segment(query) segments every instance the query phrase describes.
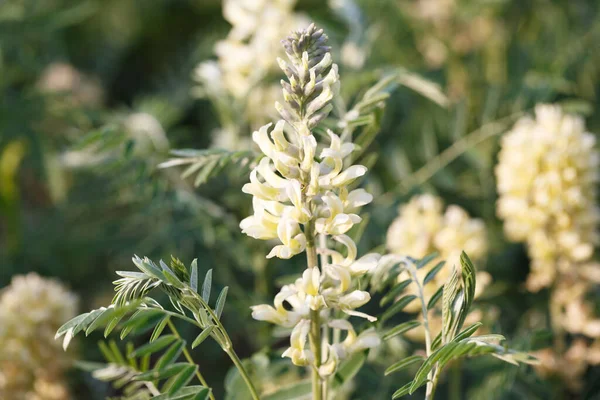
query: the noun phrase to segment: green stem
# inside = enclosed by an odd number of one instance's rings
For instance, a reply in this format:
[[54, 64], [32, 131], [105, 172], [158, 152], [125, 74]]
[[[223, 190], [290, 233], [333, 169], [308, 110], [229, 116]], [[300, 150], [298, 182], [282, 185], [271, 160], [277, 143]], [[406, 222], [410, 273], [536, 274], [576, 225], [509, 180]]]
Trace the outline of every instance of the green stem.
[[[181, 339], [180, 335], [172, 321], [169, 318], [167, 323], [171, 331], [176, 338]], [[196, 370], [196, 376], [203, 386], [210, 388], [210, 387], [201, 373], [198, 366]], [[192, 358], [186, 346], [183, 346], [183, 352], [184, 356], [188, 362], [193, 365], [197, 365]], [[211, 400], [216, 400], [211, 390], [209, 396]]]
[[[330, 382], [333, 376], [328, 377], [330, 378], [324, 380], [322, 390], [324, 400], [328, 400], [329, 396], [329, 392]], [[323, 250], [327, 250], [327, 239], [325, 234], [319, 234], [319, 248]], [[322, 343], [328, 343], [330, 333], [327, 325], [323, 326], [322, 339]], [[329, 264], [329, 260], [328, 256], [326, 252], [322, 252], [319, 257], [320, 262], [322, 267]], [[339, 339], [339, 329], [333, 327], [333, 336], [336, 336], [336, 332]]]
[[509, 125], [513, 121], [523, 115], [525, 111], [520, 111], [494, 121], [487, 123], [455, 142], [449, 147], [430, 160], [423, 166], [405, 179], [393, 190], [383, 194], [375, 200], [380, 204], [384, 204], [394, 200], [399, 194], [403, 195], [408, 193], [415, 187], [422, 185], [435, 175], [439, 171], [448, 165], [468, 150], [488, 139], [503, 132]]
[[437, 368], [437, 364], [436, 362], [435, 372], [434, 372], [432, 377], [431, 382], [428, 382], [425, 400], [433, 400], [435, 395], [436, 390], [439, 378], [439, 369]]
[[461, 400], [461, 368], [462, 364], [460, 360], [456, 360], [452, 366], [450, 370], [449, 389], [449, 400]]
[[312, 370], [312, 400], [322, 400], [323, 396], [323, 382], [319, 374], [319, 368], [321, 365], [321, 331], [319, 311], [311, 310], [310, 315], [311, 319], [311, 323], [309, 337], [311, 350], [314, 356], [315, 361]]
[[[311, 351], [314, 357], [314, 365], [312, 369], [312, 400], [323, 400], [323, 383], [318, 370], [321, 365], [321, 340], [321, 324], [319, 310], [310, 310], [310, 324], [309, 339]], [[308, 268], [318, 268], [318, 262], [317, 253], [314, 241], [315, 239], [314, 231], [312, 221], [309, 221], [305, 227], [307, 263]]]
[[[219, 319], [211, 308], [198, 293], [190, 289], [189, 292], [202, 306], [210, 316], [225, 341], [222, 345], [223, 350], [226, 352], [242, 376], [251, 394], [253, 400], [260, 400], [256, 389], [252, 383], [247, 372], [233, 348], [232, 342], [226, 330]], [[199, 326], [204, 329], [205, 328], [196, 323]]]
[[[419, 299], [421, 303], [421, 309], [423, 317], [423, 324], [425, 333], [426, 349], [427, 358], [431, 356], [432, 350], [431, 346], [432, 344], [430, 328], [429, 327], [427, 306], [424, 295], [423, 286], [419, 280], [415, 266], [411, 261], [407, 260], [407, 266], [409, 271], [416, 286], [417, 286]], [[432, 400], [435, 392], [435, 386], [437, 382], [437, 369], [435, 366], [428, 375], [428, 379], [426, 391], [426, 400]]]
[[231, 346], [226, 352], [235, 365], [246, 384], [251, 394], [253, 400], [260, 400], [257, 392], [253, 385], [247, 372], [238, 356]]

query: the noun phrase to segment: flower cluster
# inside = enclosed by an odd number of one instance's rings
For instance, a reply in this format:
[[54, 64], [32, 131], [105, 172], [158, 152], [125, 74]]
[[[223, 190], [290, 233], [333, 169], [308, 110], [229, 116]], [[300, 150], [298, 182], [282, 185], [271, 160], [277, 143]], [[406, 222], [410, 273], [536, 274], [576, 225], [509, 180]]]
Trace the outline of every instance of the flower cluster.
[[[283, 44], [289, 61], [278, 59], [279, 65], [288, 78], [288, 82], [282, 81], [284, 102], [275, 105], [282, 118], [275, 126], [267, 125], [253, 133], [253, 139], [266, 156], [251, 173], [250, 182], [243, 187], [244, 192], [253, 195], [254, 214], [241, 222], [240, 226], [244, 233], [257, 239], [272, 240], [277, 243], [267, 256], [286, 259], [303, 252], [307, 253], [308, 267], [294, 284], [284, 286], [274, 299], [274, 305], [253, 306], [253, 317], [292, 329], [290, 348], [284, 353], [297, 365], [307, 365], [314, 362], [324, 377], [334, 371], [338, 360], [355, 351], [376, 345], [380, 341], [373, 330], [357, 334], [346, 320], [330, 319], [333, 310], [374, 320], [374, 318], [355, 310], [371, 300], [368, 292], [353, 289], [353, 278], [362, 276], [378, 264], [379, 255], [369, 254], [357, 259], [357, 246], [346, 233], [362, 219], [357, 213], [360, 208], [372, 201], [372, 196], [363, 189], [348, 190], [348, 186], [368, 170], [362, 165], [345, 166], [344, 159], [356, 148], [352, 142], [344, 142], [332, 131], [328, 130], [329, 141], [327, 145], [318, 142], [312, 131], [332, 110], [332, 100], [339, 88], [337, 65], [332, 62], [326, 35], [312, 25], [305, 30], [293, 33]], [[343, 342], [323, 347], [322, 354], [315, 354], [305, 347], [311, 326], [311, 315], [318, 314], [319, 330], [329, 326], [348, 332]], [[343, 253], [326, 247], [328, 236], [344, 249]], [[318, 249], [314, 241], [317, 235], [321, 239]], [[318, 265], [317, 252], [321, 254], [321, 269]]]
[[498, 215], [503, 218], [506, 236], [513, 241], [526, 243], [531, 260], [531, 268], [526, 287], [532, 292], [551, 286], [550, 315], [558, 340], [566, 340], [565, 333], [579, 336], [563, 353], [556, 349], [541, 350], [537, 355], [541, 362], [538, 371], [542, 376], [559, 376], [574, 390], [580, 389], [587, 366], [600, 364], [600, 319], [595, 316], [594, 307], [587, 297], [594, 284], [600, 283], [599, 266], [591, 260], [598, 237], [597, 229], [599, 217], [595, 187], [599, 179], [598, 167], [600, 159], [595, 147], [596, 140], [593, 134], [586, 132], [582, 118], [564, 113], [559, 106], [537, 105], [534, 118], [524, 117], [504, 136], [496, 170], [499, 198], [497, 207]]
[[25, 276], [14, 276], [11, 285], [4, 290], [0, 298], [0, 346], [2, 350], [0, 357], [0, 398], [15, 399], [64, 400], [69, 397], [62, 375], [69, 362], [59, 343], [54, 340], [55, 330], [76, 314], [77, 298], [57, 282], [42, 278], [32, 273]]
[[[444, 260], [446, 264], [430, 283], [426, 284], [424, 288], [424, 294], [427, 300], [432, 296], [439, 287], [443, 285], [450, 274], [454, 266], [459, 267], [460, 252], [464, 250], [474, 261], [482, 259], [487, 253], [487, 243], [485, 227], [480, 219], [470, 218], [466, 211], [457, 205], [449, 205], [444, 212], [442, 199], [429, 194], [414, 196], [408, 203], [401, 206], [399, 210], [399, 215], [391, 224], [387, 233], [387, 248], [391, 253], [409, 256], [416, 259], [422, 258], [434, 252], [439, 254], [439, 260]], [[487, 273], [480, 271], [477, 276], [478, 288], [478, 294], [490, 282], [491, 278]], [[430, 269], [424, 268], [418, 270], [418, 278], [423, 279]], [[418, 311], [419, 307], [416, 302], [405, 308], [409, 311]], [[416, 291], [415, 285], [409, 285], [408, 291]], [[436, 266], [434, 261], [431, 266]], [[403, 275], [400, 279], [406, 279]]]
[[585, 131], [583, 118], [564, 114], [559, 106], [538, 105], [535, 110], [535, 118], [523, 117], [503, 138], [496, 172], [499, 197], [496, 213], [504, 220], [505, 233], [511, 241], [526, 242], [532, 262], [527, 284], [528, 290], [535, 291], [549, 286], [561, 275], [576, 275], [578, 268], [589, 262], [598, 239], [597, 229], [600, 213], [597, 205], [595, 188], [600, 176], [598, 168], [600, 159], [595, 148], [595, 136]]

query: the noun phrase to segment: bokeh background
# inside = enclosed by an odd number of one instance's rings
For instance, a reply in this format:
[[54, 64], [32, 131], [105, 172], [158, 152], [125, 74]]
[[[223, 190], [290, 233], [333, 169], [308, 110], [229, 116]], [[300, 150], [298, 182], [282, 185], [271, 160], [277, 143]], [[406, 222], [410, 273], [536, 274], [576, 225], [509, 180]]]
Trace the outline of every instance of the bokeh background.
[[[532, 259], [525, 244], [508, 241], [497, 213], [498, 192], [494, 173], [502, 136], [538, 103], [553, 103], [584, 118], [587, 132], [600, 132], [600, 2], [589, 0], [405, 0], [256, 0], [7, 0], [0, 2], [0, 287], [4, 287], [0, 310], [0, 351], [4, 353], [4, 371], [0, 373], [0, 393], [7, 399], [100, 399], [118, 394], [110, 386], [69, 365], [76, 359], [102, 361], [97, 345], [100, 335], [78, 340], [67, 355], [43, 351], [51, 331], [75, 313], [109, 304], [116, 270], [131, 270], [133, 254], [168, 260], [173, 254], [187, 264], [197, 257], [202, 270], [213, 269], [215, 286], [230, 286], [224, 321], [241, 357], [252, 357], [255, 373], [272, 382], [288, 382], [297, 379], [268, 347], [283, 347], [286, 338], [274, 339], [269, 325], [251, 320], [249, 306], [269, 302], [279, 285], [301, 270], [299, 264], [264, 259], [266, 245], [243, 236], [237, 225], [250, 211], [250, 197], [240, 193], [252, 159], [251, 131], [273, 118], [272, 103], [280, 93], [274, 88], [281, 76], [274, 61], [282, 33], [313, 21], [326, 30], [340, 69], [343, 99], [348, 105], [385, 74], [400, 74], [405, 80], [389, 87], [390, 97], [377, 116], [378, 136], [364, 143], [369, 171], [365, 184], [376, 197], [362, 230], [360, 251], [385, 250], [388, 228], [398, 214], [398, 207], [417, 195], [428, 192], [446, 205], [455, 205], [484, 226], [485, 235], [477, 266], [492, 278], [479, 300], [481, 316], [495, 332], [505, 334], [520, 349], [538, 351], [554, 343], [549, 313], [553, 289], [529, 290], [526, 284]], [[485, 359], [452, 367], [438, 392], [439, 398], [504, 399], [600, 398], [600, 369], [585, 357], [595, 338], [579, 333], [567, 336], [566, 348], [581, 339], [585, 344], [567, 358], [548, 356], [547, 370], [507, 366]], [[392, 343], [370, 358], [347, 397], [359, 399], [386, 398], [408, 379], [408, 375], [382, 376], [382, 371], [420, 341]], [[209, 148], [239, 151], [234, 165], [199, 175], [200, 167], [181, 178], [182, 167], [156, 168], [173, 156], [169, 150]], [[218, 347], [205, 343], [193, 352], [218, 398], [241, 399], [225, 380], [230, 363]], [[599, 309], [598, 285], [585, 283], [586, 319]], [[61, 283], [49, 284], [34, 276], [14, 278], [33, 272]], [[29, 367], [25, 375], [15, 365], [25, 358]], [[409, 222], [418, 227], [427, 222], [416, 217]], [[182, 326], [182, 334], [191, 339], [196, 335]], [[255, 9], [250, 17], [239, 9]], [[14, 376], [26, 377], [16, 385]], [[445, 250], [427, 245], [427, 250]], [[196, 157], [196, 153], [174, 155]]]

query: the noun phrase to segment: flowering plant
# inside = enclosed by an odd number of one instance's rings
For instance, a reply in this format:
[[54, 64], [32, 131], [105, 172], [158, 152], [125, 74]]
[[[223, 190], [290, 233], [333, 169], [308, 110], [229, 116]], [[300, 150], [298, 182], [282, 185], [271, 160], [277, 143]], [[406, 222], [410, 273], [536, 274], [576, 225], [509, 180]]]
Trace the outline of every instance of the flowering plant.
[[[309, 395], [318, 400], [336, 398], [342, 387], [364, 363], [366, 352], [386, 340], [423, 325], [426, 338], [426, 354], [404, 358], [388, 368], [388, 374], [415, 362], [422, 362], [414, 379], [395, 393], [394, 398], [413, 392], [426, 384], [426, 399], [432, 399], [441, 371], [451, 359], [488, 353], [511, 363], [534, 361], [527, 354], [516, 352], [499, 345], [500, 335], [473, 335], [481, 323], [462, 329], [475, 295], [476, 279], [475, 268], [464, 251], [460, 256], [460, 268], [450, 268], [446, 282], [426, 298], [422, 288], [444, 268], [443, 262], [428, 270], [424, 277], [420, 272], [436, 255], [424, 255], [420, 261], [403, 255], [371, 253], [359, 257], [356, 244], [349, 231], [361, 222], [360, 209], [372, 201], [373, 196], [355, 184], [368, 171], [364, 165], [353, 164], [353, 152], [360, 150], [352, 140], [352, 125], [371, 107], [386, 98], [375, 95], [376, 89], [368, 90], [364, 100], [348, 113], [338, 116], [337, 124], [329, 124], [340, 85], [337, 65], [333, 62], [325, 33], [311, 24], [307, 29], [292, 33], [283, 43], [288, 60], [278, 59], [278, 64], [288, 79], [282, 83], [284, 102], [274, 104], [282, 119], [274, 125], [268, 124], [253, 133], [252, 138], [264, 155], [250, 173], [250, 181], [241, 190], [252, 195], [253, 214], [240, 222], [241, 231], [254, 238], [276, 242], [266, 257], [286, 259], [305, 254], [306, 267], [292, 284], [283, 285], [272, 304], [252, 306], [252, 317], [281, 326], [290, 336], [289, 345], [282, 355], [297, 366], [306, 367], [310, 372], [310, 389], [298, 384], [293, 393], [281, 391], [276, 398], [290, 398]], [[169, 264], [135, 256], [133, 261], [140, 272], [119, 271], [121, 278], [115, 282], [116, 295], [110, 305], [76, 317], [58, 329], [57, 337], [63, 336], [65, 349], [76, 334], [83, 331], [87, 334], [102, 326], [106, 336], [117, 328], [121, 338], [153, 329], [149, 342], [138, 348], [131, 346], [125, 355], [112, 343], [101, 346], [109, 365], [100, 367], [88, 365], [96, 377], [124, 385], [127, 398], [186, 399], [215, 398], [173, 321], [179, 320], [201, 329], [190, 347], [195, 348], [210, 336], [230, 358], [244, 382], [251, 399], [270, 398], [276, 395], [260, 393], [250, 373], [235, 351], [230, 337], [221, 321], [229, 288], [222, 289], [213, 307], [211, 303], [212, 270], [208, 271], [200, 286], [198, 262], [194, 259], [189, 268], [174, 257]], [[410, 321], [388, 328], [385, 324], [414, 300], [419, 300], [423, 321]], [[383, 293], [382, 304], [393, 303], [379, 317], [357, 310], [371, 301], [371, 293]], [[429, 326], [428, 312], [440, 299], [442, 307], [442, 329], [435, 337]], [[149, 296], [152, 291], [161, 291], [171, 302], [168, 306]], [[403, 292], [411, 282], [417, 287], [414, 295]], [[360, 329], [351, 322], [350, 316], [363, 320]], [[163, 352], [156, 362], [150, 364], [150, 356]], [[402, 273], [407, 273], [407, 279], [397, 282]], [[376, 85], [379, 90], [386, 85], [386, 80]], [[339, 136], [332, 127], [342, 128]]]

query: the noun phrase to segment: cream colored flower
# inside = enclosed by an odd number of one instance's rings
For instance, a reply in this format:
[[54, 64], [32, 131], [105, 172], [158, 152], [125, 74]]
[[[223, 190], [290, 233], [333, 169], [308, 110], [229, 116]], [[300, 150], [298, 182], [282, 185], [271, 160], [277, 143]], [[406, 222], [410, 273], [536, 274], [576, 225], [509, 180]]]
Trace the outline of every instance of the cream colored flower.
[[346, 338], [341, 342], [332, 346], [340, 359], [344, 359], [350, 354], [377, 347], [381, 342], [381, 340], [373, 328], [367, 329], [359, 335], [357, 335], [350, 321], [339, 319], [329, 321], [329, 326], [332, 328], [338, 329], [342, 331], [346, 331]]
[[[294, 364], [303, 366], [312, 363], [323, 377], [334, 373], [339, 361], [349, 353], [361, 350], [378, 343], [374, 330], [358, 338], [354, 347], [348, 347], [342, 356], [324, 341], [318, 363], [314, 361], [315, 356], [305, 349], [309, 326], [317, 314], [321, 326], [326, 326], [334, 310], [373, 321], [377, 319], [356, 310], [371, 300], [368, 292], [356, 290], [353, 278], [363, 276], [377, 266], [380, 256], [376, 254], [369, 254], [357, 259], [356, 243], [345, 233], [362, 220], [358, 214], [361, 207], [372, 201], [373, 197], [363, 189], [347, 190], [349, 184], [366, 173], [367, 168], [361, 165], [346, 165], [349, 156], [356, 147], [351, 141], [344, 141], [332, 131], [328, 131], [329, 140], [319, 144], [312, 131], [332, 110], [332, 100], [339, 90], [337, 67], [332, 61], [324, 33], [311, 25], [308, 29], [294, 33], [283, 43], [289, 60], [277, 60], [289, 80], [282, 82], [285, 103], [275, 103], [282, 119], [272, 127], [270, 123], [254, 132], [252, 137], [265, 156], [250, 174], [250, 182], [243, 187], [244, 192], [252, 195], [254, 214], [239, 223], [243, 232], [258, 239], [279, 241], [266, 257], [289, 258], [306, 250], [311, 252], [308, 267], [293, 285], [285, 285], [276, 297], [273, 305], [260, 305], [252, 307], [254, 318], [289, 328], [293, 327], [289, 348], [284, 353]], [[346, 249], [329, 249], [327, 238], [331, 238]], [[319, 267], [317, 253], [321, 254]], [[290, 307], [283, 307], [285, 301]]]
[[308, 350], [305, 349], [307, 339], [310, 327], [310, 320], [302, 320], [293, 328], [290, 341], [291, 345], [282, 355], [282, 357], [290, 357], [295, 365], [302, 366], [308, 365], [308, 364], [312, 359], [312, 353]]
[[[6, 399], [31, 398], [49, 400], [69, 398], [64, 383], [63, 373], [70, 363], [68, 355], [63, 352], [59, 342], [54, 340], [56, 330], [75, 315], [77, 306], [77, 298], [56, 281], [42, 278], [33, 273], [23, 276], [17, 276], [13, 278], [11, 285], [2, 291], [0, 297], [0, 359], [0, 398]], [[59, 392], [63, 397], [51, 395]]]
[[[483, 259], [487, 253], [487, 240], [485, 228], [482, 220], [471, 218], [463, 208], [451, 204], [444, 212], [442, 199], [428, 194], [413, 197], [407, 204], [400, 206], [399, 216], [393, 221], [388, 230], [387, 237], [387, 247], [390, 252], [418, 259], [434, 252], [438, 253], [440, 257], [430, 263], [430, 267], [417, 270], [418, 279], [423, 280], [429, 271], [439, 262], [444, 260], [445, 264], [432, 281], [424, 286], [424, 293], [426, 301], [443, 285], [451, 273], [453, 267], [461, 268], [459, 260], [461, 251], [465, 251], [474, 262]], [[477, 296], [490, 283], [491, 277], [483, 271], [477, 271]], [[415, 312], [419, 310], [420, 306], [416, 301], [406, 307], [406, 311]], [[416, 294], [416, 286], [412, 283], [407, 289], [408, 293]], [[409, 278], [408, 273], [404, 273], [398, 278], [402, 280]]]
[[529, 290], [534, 291], [550, 286], [559, 274], [575, 274], [578, 266], [590, 259], [598, 239], [597, 228], [600, 214], [596, 199], [595, 186], [599, 178], [599, 156], [595, 148], [595, 136], [586, 132], [582, 118], [565, 114], [558, 106], [538, 105], [535, 111], [535, 118], [523, 117], [503, 138], [496, 172], [499, 196], [497, 210], [499, 217], [503, 219], [505, 232], [509, 240], [527, 243], [531, 260], [531, 270], [527, 283]]

